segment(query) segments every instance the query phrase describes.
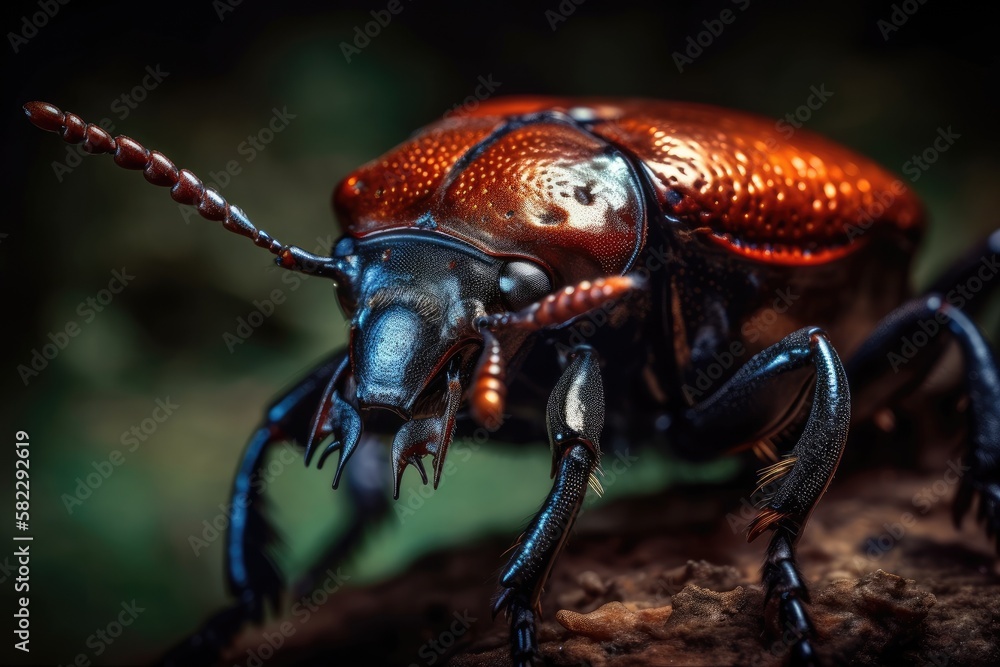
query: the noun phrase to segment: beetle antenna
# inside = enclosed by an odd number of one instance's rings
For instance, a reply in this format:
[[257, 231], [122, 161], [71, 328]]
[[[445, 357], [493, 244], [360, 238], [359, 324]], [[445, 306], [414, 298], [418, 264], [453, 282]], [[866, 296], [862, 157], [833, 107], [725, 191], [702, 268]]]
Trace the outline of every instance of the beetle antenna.
[[297, 246], [284, 245], [265, 231], [254, 226], [242, 209], [229, 203], [214, 189], [206, 187], [196, 175], [187, 169], [179, 169], [162, 153], [146, 148], [138, 142], [124, 135], [113, 137], [101, 127], [87, 122], [75, 114], [63, 111], [49, 103], [34, 101], [23, 106], [29, 121], [42, 130], [59, 133], [66, 143], [79, 144], [89, 154], [111, 153], [117, 165], [125, 169], [142, 170], [147, 181], [155, 185], [170, 187], [171, 197], [180, 204], [195, 206], [201, 216], [209, 220], [221, 222], [227, 230], [248, 237], [258, 246], [277, 256], [276, 263], [284, 268], [309, 274], [330, 277], [340, 282], [348, 281], [352, 269], [345, 260], [312, 254]]
[[487, 316], [488, 320], [486, 326], [495, 331], [507, 327], [512, 327], [530, 331], [561, 326], [568, 323], [577, 317], [619, 298], [642, 285], [642, 279], [633, 275], [603, 277], [592, 281], [583, 281], [575, 285], [568, 286], [517, 312], [508, 312]]

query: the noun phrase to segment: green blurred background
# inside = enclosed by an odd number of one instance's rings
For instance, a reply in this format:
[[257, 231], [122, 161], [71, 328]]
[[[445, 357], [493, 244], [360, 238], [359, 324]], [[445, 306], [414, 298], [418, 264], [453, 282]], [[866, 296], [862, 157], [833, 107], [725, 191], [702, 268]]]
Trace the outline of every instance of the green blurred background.
[[[957, 3], [898, 3], [899, 11], [920, 8], [885, 39], [894, 3], [711, 2], [627, 4], [599, 0], [528, 3], [424, 3], [401, 0], [402, 11], [347, 63], [342, 48], [387, 2], [217, 2], [150, 4], [73, 0], [23, 43], [8, 36], [3, 114], [6, 211], [0, 227], [0, 270], [4, 297], [3, 400], [4, 499], [12, 499], [14, 433], [31, 433], [32, 652], [28, 661], [5, 642], [0, 661], [67, 664], [82, 653], [99, 665], [151, 658], [224, 602], [221, 540], [194, 552], [189, 540], [222, 515], [236, 461], [267, 400], [346, 338], [330, 284], [316, 279], [287, 283], [264, 252], [196, 216], [185, 216], [167, 194], [102, 157], [78, 161], [56, 137], [29, 128], [18, 108], [29, 99], [45, 99], [162, 150], [180, 165], [222, 185], [223, 194], [280, 239], [315, 250], [337, 236], [328, 201], [337, 180], [475, 93], [481, 77], [496, 83], [496, 94], [623, 95], [703, 101], [781, 117], [807, 102], [812, 86], [834, 93], [804, 125], [856, 148], [897, 171], [948, 126], [962, 137], [911, 185], [926, 201], [934, 223], [915, 278], [920, 281], [997, 223], [997, 72], [990, 21]], [[469, 457], [419, 510], [374, 530], [360, 556], [345, 566], [355, 584], [382, 578], [432, 548], [496, 530], [512, 536], [548, 490], [548, 447], [506, 449], [492, 442]], [[273, 513], [287, 540], [281, 559], [288, 572], [298, 572], [344, 519], [345, 505], [329, 488], [331, 473], [278, 462], [270, 493]], [[701, 469], [645, 454], [608, 496], [653, 489], [673, 480], [725, 475], [728, 467]], [[288, 299], [231, 353], [222, 338], [276, 289]], [[17, 370], [71, 321], [81, 330], [26, 386]], [[89, 636], [115, 619], [122, 603], [134, 600], [146, 611], [98, 657]], [[674, 59], [727, 8], [735, 17], [680, 73]], [[90, 496], [68, 509], [65, 499], [117, 449], [124, 459]], [[136, 278], [93, 319], [79, 304], [97, 297], [121, 267]], [[252, 160], [243, 142], [267, 125], [276, 108], [295, 116]], [[137, 446], [122, 437], [154, 415], [157, 398], [179, 406]], [[116, 99], [142, 84], [148, 66], [167, 73], [133, 109]], [[40, 5], [30, 2], [8, 8], [3, 27], [17, 35]], [[11, 608], [11, 575], [1, 572], [5, 617]], [[241, 171], [226, 182], [218, 176], [232, 160]], [[417, 487], [410, 473], [402, 497]]]

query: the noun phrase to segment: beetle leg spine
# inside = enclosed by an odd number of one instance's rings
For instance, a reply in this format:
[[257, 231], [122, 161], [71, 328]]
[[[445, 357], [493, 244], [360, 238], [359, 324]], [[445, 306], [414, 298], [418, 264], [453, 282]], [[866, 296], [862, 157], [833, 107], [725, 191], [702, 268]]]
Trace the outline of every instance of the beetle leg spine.
[[776, 482], [782, 478], [790, 472], [797, 460], [797, 457], [789, 455], [762, 469], [759, 473], [758, 484], [755, 490], [755, 494], [771, 484]]
[[594, 490], [598, 497], [603, 497], [605, 492], [603, 487], [597, 476], [593, 472], [589, 474], [588, 482], [589, 486]]
[[789, 518], [789, 515], [769, 507], [764, 507], [759, 512], [749, 524], [748, 529], [747, 541], [752, 542], [764, 532], [774, 527]]

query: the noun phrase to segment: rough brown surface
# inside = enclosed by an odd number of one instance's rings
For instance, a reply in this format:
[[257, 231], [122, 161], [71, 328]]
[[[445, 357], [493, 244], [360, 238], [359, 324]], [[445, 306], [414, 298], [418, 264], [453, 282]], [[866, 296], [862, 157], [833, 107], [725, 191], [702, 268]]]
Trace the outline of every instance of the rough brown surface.
[[[746, 545], [741, 503], [706, 489], [617, 502], [584, 515], [545, 592], [539, 638], [543, 653], [552, 664], [621, 667], [629, 665], [783, 665], [788, 641], [765, 620], [759, 570], [766, 539]], [[959, 532], [949, 522], [955, 475], [944, 461], [930, 473], [871, 471], [838, 480], [813, 516], [800, 543], [800, 564], [812, 591], [811, 613], [819, 631], [818, 651], [827, 664], [1000, 665], [1000, 575], [988, 541], [970, 520]], [[294, 630], [267, 664], [508, 665], [504, 622], [490, 620], [488, 606], [505, 543], [491, 541], [435, 554], [416, 562], [408, 573], [372, 587], [340, 591], [306, 622], [289, 615], [285, 628]], [[226, 665], [245, 664], [281, 626], [278, 622], [243, 635], [227, 656]]]

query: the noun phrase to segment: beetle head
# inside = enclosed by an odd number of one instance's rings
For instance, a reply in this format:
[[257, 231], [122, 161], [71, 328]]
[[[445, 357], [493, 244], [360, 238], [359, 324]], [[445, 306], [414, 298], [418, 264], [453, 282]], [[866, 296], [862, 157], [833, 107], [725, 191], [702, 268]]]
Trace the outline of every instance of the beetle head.
[[393, 457], [398, 479], [405, 465], [431, 453], [439, 463], [452, 434], [456, 412], [471, 382], [484, 348], [484, 324], [489, 315], [526, 305], [550, 293], [551, 281], [539, 266], [520, 260], [506, 260], [490, 256], [460, 241], [421, 230], [373, 235], [360, 240], [348, 236], [341, 239], [334, 248], [332, 260], [345, 269], [338, 282], [338, 297], [351, 322], [350, 359], [354, 401], [366, 427], [395, 436]]
[[363, 412], [380, 409], [389, 411], [403, 419], [427, 416], [436, 406], [426, 404], [441, 396], [424, 396], [432, 389], [443, 389], [442, 381], [450, 374], [460, 373], [470, 365], [476, 346], [475, 319], [484, 314], [496, 298], [497, 264], [460, 244], [427, 239], [418, 234], [388, 234], [361, 241], [345, 237], [335, 247], [334, 256], [349, 262], [356, 268], [349, 283], [340, 285], [338, 295], [351, 320], [350, 355], [358, 405]]
[[358, 406], [364, 412], [382, 408], [405, 420], [439, 414], [449, 377], [457, 377], [466, 388], [485, 340], [481, 326], [486, 315], [522, 307], [548, 294], [552, 286], [543, 269], [525, 261], [507, 261], [486, 255], [471, 246], [440, 235], [415, 231], [375, 235], [360, 241], [346, 236], [334, 248], [334, 257], [350, 268], [347, 282], [340, 282], [338, 293], [342, 305], [351, 318], [351, 362]]

